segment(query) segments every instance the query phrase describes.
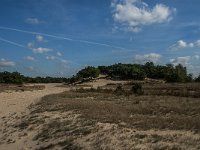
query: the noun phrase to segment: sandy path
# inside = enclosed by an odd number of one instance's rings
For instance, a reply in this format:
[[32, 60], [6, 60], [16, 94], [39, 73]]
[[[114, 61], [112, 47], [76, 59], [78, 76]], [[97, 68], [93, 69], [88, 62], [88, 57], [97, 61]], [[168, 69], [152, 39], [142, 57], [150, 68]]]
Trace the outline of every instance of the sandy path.
[[[37, 102], [38, 101], [44, 96], [46, 95], [59, 93], [65, 91], [69, 88], [57, 87], [58, 84], [45, 84], [45, 89], [43, 90], [28, 91], [20, 92], [8, 92], [10, 93], [4, 92], [0, 93], [0, 139], [4, 132], [10, 129], [6, 126], [5, 125], [5, 120], [9, 120], [8, 123], [13, 121], [12, 120], [13, 116], [17, 116], [19, 118], [25, 113], [26, 113], [28, 109], [27, 107], [32, 104]], [[15, 142], [7, 144], [3, 142], [2, 144], [0, 140], [0, 150], [4, 150], [10, 149], [8, 150], [17, 149], [18, 145], [21, 145], [20, 147], [24, 147], [20, 144], [22, 142], [20, 141], [19, 141], [13, 137], [13, 139]]]
[[8, 115], [14, 113], [20, 113], [25, 111], [29, 105], [36, 102], [42, 97], [46, 95], [62, 92], [66, 90], [66, 88], [61, 87], [57, 87], [58, 84], [45, 84], [45, 89], [43, 90], [28, 91], [20, 92], [12, 92], [8, 93], [4, 92], [0, 93], [0, 118], [6, 115]]
[[[85, 83], [87, 85], [89, 85], [93, 87], [94, 88], [95, 88], [107, 85], [108, 84], [123, 84], [129, 82], [127, 81], [116, 81], [105, 79], [98, 79], [98, 80], [90, 82]], [[84, 85], [84, 83], [82, 84]]]

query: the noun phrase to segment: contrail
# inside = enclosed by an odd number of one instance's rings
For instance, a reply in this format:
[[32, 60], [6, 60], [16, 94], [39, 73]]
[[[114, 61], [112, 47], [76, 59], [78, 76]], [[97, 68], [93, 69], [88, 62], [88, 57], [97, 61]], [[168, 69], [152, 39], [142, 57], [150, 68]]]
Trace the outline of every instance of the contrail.
[[129, 50], [128, 49], [121, 47], [113, 45], [102, 43], [90, 41], [77, 39], [68, 38], [68, 37], [57, 36], [49, 34], [37, 32], [30, 31], [17, 29], [13, 28], [4, 27], [0, 26], [0, 29], [3, 30], [7, 30], [20, 32], [29, 34], [38, 35], [42, 35], [48, 37], [59, 39], [66, 40], [74, 42], [84, 43], [94, 45], [96, 45], [108, 47], [119, 49], [125, 50]]
[[[0, 41], [2, 41], [16, 46], [28, 49], [31, 49], [29, 48], [28, 47], [15, 42], [5, 39], [1, 37], [0, 36]], [[81, 66], [81, 64], [79, 64], [73, 61], [69, 61], [70, 63]]]
[[18, 43], [5, 39], [1, 37], [0, 36], [0, 41], [2, 41], [16, 46], [24, 48], [28, 48], [27, 47]]

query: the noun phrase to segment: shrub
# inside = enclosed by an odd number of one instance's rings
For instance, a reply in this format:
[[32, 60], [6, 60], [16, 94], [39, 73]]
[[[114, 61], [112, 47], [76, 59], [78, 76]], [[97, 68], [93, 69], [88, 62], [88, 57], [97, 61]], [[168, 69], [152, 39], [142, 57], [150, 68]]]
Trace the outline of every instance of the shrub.
[[139, 83], [133, 83], [133, 85], [131, 89], [131, 92], [135, 94], [139, 94], [139, 95], [143, 94], [142, 85]]
[[120, 83], [116, 88], [114, 92], [114, 93], [118, 95], [122, 95], [126, 92], [125, 91]]

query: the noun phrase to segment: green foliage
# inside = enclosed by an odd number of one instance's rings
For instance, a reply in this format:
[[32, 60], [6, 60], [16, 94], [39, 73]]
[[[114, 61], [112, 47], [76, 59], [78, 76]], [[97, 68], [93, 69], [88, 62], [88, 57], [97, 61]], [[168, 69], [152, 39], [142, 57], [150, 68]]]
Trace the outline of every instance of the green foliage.
[[[26, 83], [61, 83], [63, 82], [68, 83], [83, 82], [88, 81], [99, 76], [100, 73], [106, 75], [112, 79], [115, 80], [144, 80], [145, 77], [155, 79], [162, 79], [168, 82], [189, 82], [193, 81], [192, 74], [187, 74], [187, 69], [180, 64], [176, 66], [174, 66], [170, 64], [168, 64], [164, 66], [158, 65], [154, 65], [154, 63], [152, 62], [147, 62], [147, 63], [143, 65], [139, 64], [121, 64], [121, 63], [108, 66], [100, 66], [96, 68], [96, 67], [89, 66], [79, 71], [76, 75], [71, 77], [71, 78], [47, 77], [36, 77], [34, 78], [30, 77], [26, 77], [17, 72], [10, 73], [8, 72], [0, 72], [0, 83], [13, 83], [17, 84]], [[194, 81], [199, 82], [200, 82], [200, 76]]]
[[189, 74], [188, 76], [187, 73], [186, 67], [184, 67], [181, 65], [180, 64], [174, 67], [173, 65], [169, 64], [168, 64], [164, 66], [158, 65], [154, 65], [154, 63], [152, 62], [147, 62], [147, 63], [143, 65], [139, 64], [120, 64], [122, 63], [112, 65], [110, 66], [100, 66], [98, 67], [100, 71], [102, 74], [106, 74], [113, 79], [124, 80], [132, 79], [135, 80], [143, 80], [145, 77], [155, 79], [163, 79], [167, 81], [168, 82], [191, 82], [192, 80], [192, 76]]
[[72, 76], [69, 80], [70, 85], [71, 84], [74, 83], [78, 80], [76, 76]]
[[4, 71], [6, 72], [0, 72], [0, 83], [10, 84], [14, 84], [31, 83], [57, 83], [68, 82], [68, 79], [67, 78], [51, 77], [38, 77], [34, 78], [30, 77], [26, 77], [17, 72], [11, 72], [13, 73], [8, 72]]
[[0, 75], [0, 83], [11, 83], [18, 84], [22, 84], [25, 77], [19, 73], [17, 72], [10, 73], [8, 72], [1, 72]]
[[166, 69], [166, 75], [165, 77], [166, 81], [171, 82], [187, 82], [190, 77], [187, 75], [187, 71], [186, 67], [184, 67], [180, 64], [174, 67], [172, 65], [168, 65]]
[[187, 69], [180, 64], [176, 66], [171, 65], [173, 64], [168, 64], [164, 66], [160, 65], [156, 65], [155, 66], [153, 62], [147, 62], [147, 63], [143, 65], [139, 64], [121, 64], [121, 63], [108, 66], [99, 66], [98, 68], [92, 67], [87, 67], [79, 71], [76, 76], [69, 80], [75, 80], [75, 82], [84, 80], [82, 79], [85, 78], [96, 78], [99, 74], [100, 73], [106, 75], [112, 79], [115, 80], [144, 80], [145, 77], [155, 79], [162, 79], [168, 82], [191, 82], [193, 79], [191, 74], [187, 74]]
[[100, 72], [100, 70], [99, 69], [94, 67], [89, 66], [81, 70], [77, 73], [77, 77], [80, 78], [95, 78], [99, 76]]
[[138, 64], [124, 64], [118, 63], [120, 64], [116, 64], [109, 66], [100, 66], [98, 67], [101, 73], [102, 74], [106, 74], [113, 79], [120, 80], [134, 79], [135, 80], [143, 80], [145, 76], [144, 71], [142, 67], [142, 65]]

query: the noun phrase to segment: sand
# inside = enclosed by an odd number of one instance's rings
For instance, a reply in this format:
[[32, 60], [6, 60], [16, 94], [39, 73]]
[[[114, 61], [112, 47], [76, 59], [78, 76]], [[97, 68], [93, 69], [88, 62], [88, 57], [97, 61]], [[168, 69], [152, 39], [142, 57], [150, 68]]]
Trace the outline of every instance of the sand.
[[[18, 92], [10, 91], [0, 93], [0, 150], [29, 149], [31, 148], [27, 148], [27, 145], [31, 145], [31, 143], [27, 144], [26, 145], [27, 140], [23, 139], [23, 135], [19, 139], [19, 134], [18, 136], [16, 131], [12, 131], [12, 130], [9, 132], [9, 126], [15, 124], [16, 118], [19, 118], [28, 112], [28, 106], [37, 102], [44, 96], [46, 95], [58, 93], [68, 90], [68, 88], [59, 87], [58, 84], [45, 84], [45, 90], [23, 91]], [[12, 139], [8, 139], [6, 143], [2, 141], [3, 137], [7, 137], [9, 136], [12, 135]], [[16, 132], [14, 135], [10, 132]], [[31, 137], [31, 132], [29, 136]], [[28, 136], [24, 137], [27, 138], [27, 137]]]
[[[61, 84], [42, 84], [40, 85], [45, 85], [45, 89], [41, 90], [25, 91], [5, 91], [0, 93], [0, 150], [16, 150], [33, 149], [38, 146], [37, 142], [36, 142], [32, 140], [33, 138], [37, 133], [28, 131], [24, 132], [25, 131], [16, 130], [13, 126], [21, 121], [23, 117], [28, 115], [29, 111], [28, 107], [32, 104], [34, 104], [38, 102], [42, 97], [46, 95], [60, 93], [69, 90], [70, 88], [62, 86], [58, 86]], [[90, 85], [95, 88], [111, 83], [123, 83], [120, 81], [114, 81], [103, 79], [99, 79], [85, 84]]]

